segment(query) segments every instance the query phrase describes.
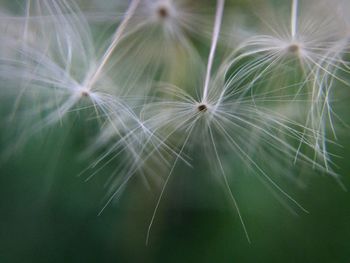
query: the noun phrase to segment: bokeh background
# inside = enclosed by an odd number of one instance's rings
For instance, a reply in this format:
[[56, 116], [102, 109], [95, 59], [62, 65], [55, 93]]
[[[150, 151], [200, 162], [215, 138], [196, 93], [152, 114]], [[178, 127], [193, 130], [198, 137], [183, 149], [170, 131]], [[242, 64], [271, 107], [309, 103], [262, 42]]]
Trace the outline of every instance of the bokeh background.
[[[86, 142], [82, 139], [87, 132], [84, 122], [78, 119], [74, 125], [66, 124], [34, 137], [14, 156], [7, 157], [0, 165], [0, 262], [273, 262], [350, 262], [350, 194], [345, 191], [329, 176], [315, 173], [308, 177], [303, 188], [287, 180], [282, 187], [310, 211], [310, 215], [299, 211], [297, 216], [280, 204], [274, 195], [254, 177], [235, 167], [231, 167], [237, 179], [231, 180], [231, 186], [239, 202], [252, 242], [247, 242], [236, 213], [220, 185], [216, 183], [212, 174], [200, 166], [194, 170], [180, 166], [168, 187], [155, 221], [148, 246], [145, 245], [147, 229], [160, 189], [147, 190], [140, 178], [132, 179], [119, 201], [112, 204], [98, 217], [106, 191], [104, 185], [113, 168], [102, 171], [93, 180], [86, 182], [78, 175], [90, 162], [81, 158], [81, 152]], [[332, 151], [342, 157], [334, 159], [345, 186], [350, 187], [350, 136], [345, 131], [337, 138], [344, 148], [337, 147]], [[8, 149], [8, 127], [1, 127], [2, 149]], [[345, 107], [342, 113], [345, 118], [348, 112]]]
[[[152, 229], [149, 244], [145, 245], [147, 230], [160, 189], [147, 190], [139, 176], [132, 179], [120, 199], [109, 206], [98, 216], [107, 190], [105, 183], [113, 169], [108, 167], [86, 183], [84, 176], [77, 176], [91, 163], [81, 155], [90, 137], [91, 127], [81, 116], [75, 115], [62, 123], [30, 138], [15, 154], [5, 154], [17, 136], [12, 136], [16, 129], [10, 126], [7, 118], [13, 102], [5, 97], [1, 98], [0, 149], [5, 153], [0, 166], [0, 263], [35, 262], [251, 262], [324, 262], [345, 263], [350, 262], [350, 194], [342, 189], [334, 179], [324, 174], [311, 172], [299, 183], [281, 179], [280, 183], [284, 189], [310, 211], [309, 215], [298, 210], [296, 215], [278, 202], [278, 198], [256, 178], [241, 167], [231, 167], [233, 173], [237, 176], [231, 180], [231, 187], [238, 201], [251, 238], [251, 245], [246, 239], [237, 215], [220, 184], [217, 184], [209, 169], [204, 165], [200, 155], [194, 160], [196, 169], [191, 169], [185, 166], [178, 166], [175, 175], [171, 180], [162, 201]], [[331, 152], [335, 154], [334, 161], [345, 186], [350, 190], [350, 136], [348, 128], [341, 126], [338, 130], [338, 142], [343, 147], [331, 146]], [[350, 122], [349, 111], [350, 97], [346, 87], [342, 87], [334, 103], [336, 111], [345, 122]], [[280, 170], [282, 179], [284, 171]]]

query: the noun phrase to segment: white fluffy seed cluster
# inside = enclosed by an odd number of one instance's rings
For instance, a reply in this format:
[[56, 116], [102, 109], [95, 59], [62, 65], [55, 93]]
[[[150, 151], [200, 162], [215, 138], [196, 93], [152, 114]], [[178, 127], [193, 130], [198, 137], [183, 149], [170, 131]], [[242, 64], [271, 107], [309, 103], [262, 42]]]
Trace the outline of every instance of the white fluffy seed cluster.
[[137, 175], [143, 177], [147, 185], [161, 185], [162, 189], [150, 225], [150, 229], [169, 179], [176, 173], [176, 166], [180, 163], [193, 167], [194, 152], [222, 182], [237, 210], [248, 239], [248, 235], [235, 198], [229, 186], [229, 180], [233, 176], [231, 158], [237, 160], [294, 205], [304, 209], [273, 180], [275, 174], [298, 165], [337, 177], [327, 146], [336, 139], [336, 124], [339, 118], [332, 106], [336, 101], [337, 90], [348, 88], [350, 77], [348, 55], [350, 35], [349, 6], [344, 0], [283, 0], [278, 7], [267, 0], [252, 5], [226, 0], [209, 1], [173, 0], [88, 1], [58, 0], [27, 0], [17, 9], [12, 8], [11, 1], [3, 1], [0, 7], [0, 62], [1, 94], [9, 94], [13, 99], [12, 120], [24, 111], [27, 124], [24, 132], [26, 140], [40, 131], [63, 121], [74, 113], [89, 112], [88, 121], [98, 119], [98, 133], [86, 151], [90, 154], [101, 153], [87, 169], [89, 179], [113, 162], [117, 163], [106, 204], [119, 196], [131, 178]]

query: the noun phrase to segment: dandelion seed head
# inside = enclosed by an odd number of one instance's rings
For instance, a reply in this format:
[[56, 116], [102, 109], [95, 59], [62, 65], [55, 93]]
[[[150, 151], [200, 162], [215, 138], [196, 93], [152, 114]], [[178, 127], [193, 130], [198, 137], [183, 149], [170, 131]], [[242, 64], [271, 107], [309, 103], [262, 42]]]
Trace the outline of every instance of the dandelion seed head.
[[86, 98], [91, 96], [91, 91], [89, 89], [82, 87], [83, 88], [79, 88], [77, 89], [78, 95], [79, 96], [82, 98]]
[[208, 109], [207, 105], [202, 103], [203, 104], [199, 104], [197, 107], [197, 110], [202, 113], [206, 112]]
[[176, 4], [172, 1], [166, 0], [158, 0], [160, 1], [156, 1], [148, 6], [149, 17], [150, 21], [153, 20], [156, 24], [160, 24], [167, 25], [170, 23], [176, 23], [175, 19], [178, 19], [178, 12]]
[[161, 19], [165, 19], [168, 18], [170, 14], [168, 8], [165, 6], [159, 6], [157, 10], [158, 17]]
[[289, 53], [298, 53], [300, 50], [300, 46], [298, 44], [292, 43], [294, 44], [289, 45], [287, 49]]
[[[150, 186], [149, 176], [163, 187], [149, 227], [151, 227], [168, 180], [174, 172], [178, 161], [192, 167], [191, 149], [199, 149], [208, 158], [203, 163], [208, 165], [224, 184], [238, 213], [245, 232], [249, 239], [239, 208], [229, 186], [229, 176], [236, 172], [230, 170], [232, 157], [248, 168], [293, 204], [304, 209], [274, 181], [272, 171], [286, 170], [284, 164], [292, 160], [311, 165], [319, 171], [335, 175], [328, 167], [331, 162], [327, 149], [328, 141], [325, 128], [327, 117], [332, 123], [331, 92], [334, 80], [340, 80], [336, 71], [349, 72], [348, 53], [348, 39], [339, 40], [345, 32], [331, 14], [326, 20], [316, 9], [312, 10], [294, 0], [290, 17], [272, 17], [272, 23], [262, 18], [260, 25], [265, 25], [268, 32], [257, 32], [257, 26], [239, 45], [233, 44], [232, 54], [216, 68], [217, 64], [216, 49], [220, 47], [225, 0], [218, 0], [214, 24], [210, 29], [211, 45], [206, 66], [202, 65], [203, 59], [196, 43], [192, 43], [194, 36], [206, 36], [205, 24], [208, 20], [199, 6], [206, 6], [205, 1], [181, 0], [131, 0], [114, 34], [100, 47], [95, 40], [95, 31], [91, 29], [85, 13], [80, 11], [80, 5], [70, 0], [28, 1], [25, 15], [14, 28], [6, 28], [13, 23], [0, 23], [0, 32], [5, 32], [12, 41], [6, 41], [5, 55], [0, 54], [0, 76], [22, 89], [17, 100], [21, 101], [22, 93], [35, 91], [35, 99], [45, 102], [35, 113], [35, 118], [42, 116], [28, 134], [33, 134], [40, 129], [60, 122], [66, 115], [87, 110], [99, 121], [99, 130], [87, 152], [92, 155], [98, 153], [98, 158], [88, 168], [91, 173], [88, 180], [111, 163], [118, 165], [108, 181], [109, 188], [107, 205], [121, 194], [132, 177], [140, 174]], [[17, 21], [17, 17], [6, 16], [2, 21]], [[159, 176], [160, 172], [167, 175], [165, 183]], [[161, 83], [160, 92], [155, 91], [156, 83]], [[316, 153], [311, 157], [310, 150]]]

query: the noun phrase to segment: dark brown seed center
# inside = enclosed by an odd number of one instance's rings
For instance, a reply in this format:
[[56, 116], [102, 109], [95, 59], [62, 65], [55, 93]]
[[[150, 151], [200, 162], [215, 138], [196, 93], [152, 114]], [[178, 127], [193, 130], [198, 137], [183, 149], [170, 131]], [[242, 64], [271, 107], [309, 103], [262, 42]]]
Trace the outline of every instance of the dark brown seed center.
[[292, 53], [295, 53], [299, 51], [299, 46], [297, 44], [293, 44], [288, 47], [288, 51]]
[[82, 91], [81, 93], [82, 97], [88, 97], [89, 95], [90, 94], [86, 91]]
[[165, 7], [159, 7], [157, 11], [160, 18], [163, 19], [167, 18], [169, 15], [168, 9]]
[[200, 104], [197, 109], [198, 109], [199, 112], [203, 112], [207, 111], [208, 108], [207, 107], [205, 104]]

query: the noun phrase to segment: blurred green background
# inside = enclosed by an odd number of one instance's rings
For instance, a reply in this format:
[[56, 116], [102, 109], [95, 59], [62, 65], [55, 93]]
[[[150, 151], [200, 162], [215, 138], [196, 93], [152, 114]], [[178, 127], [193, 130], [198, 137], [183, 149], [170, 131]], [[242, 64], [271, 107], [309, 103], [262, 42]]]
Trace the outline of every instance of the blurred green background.
[[[214, 176], [204, 167], [199, 166], [194, 170], [180, 165], [169, 184], [154, 222], [148, 246], [145, 245], [147, 230], [160, 190], [155, 188], [149, 191], [138, 177], [131, 180], [121, 198], [107, 207], [107, 209], [98, 217], [107, 189], [103, 186], [114, 167], [106, 168], [88, 182], [77, 175], [90, 164], [88, 160], [80, 158], [90, 135], [88, 125], [81, 119], [75, 119], [73, 127], [69, 121], [33, 137], [14, 154], [1, 159], [0, 168], [0, 263], [45, 262], [223, 262], [307, 262], [350, 263], [350, 194], [344, 190], [329, 176], [315, 173], [302, 180], [304, 187], [287, 180], [280, 182], [285, 190], [309, 210], [310, 215], [299, 211], [297, 216], [280, 204], [273, 194], [253, 176], [248, 175], [239, 167], [231, 167], [237, 177], [231, 180], [231, 187], [239, 203], [252, 243], [248, 244], [237, 215], [220, 184], [216, 183]], [[340, 127], [337, 140], [343, 147], [332, 146], [331, 152], [339, 156], [332, 159], [339, 166], [335, 171], [342, 175], [343, 184], [350, 190], [350, 135], [347, 128]], [[10, 136], [16, 123], [7, 121], [11, 100], [1, 99], [0, 146], [1, 152], [6, 152], [16, 136]], [[349, 124], [349, 90], [342, 90], [337, 98], [335, 110]]]
[[[107, 168], [87, 183], [78, 174], [89, 165], [88, 160], [82, 161], [80, 156], [87, 128], [77, 120], [78, 125], [60, 127], [30, 139], [20, 152], [3, 161], [0, 168], [0, 262], [270, 262], [350, 262], [350, 195], [341, 189], [332, 178], [316, 174], [308, 178], [305, 188], [301, 188], [292, 183], [284, 183], [283, 187], [305, 207], [309, 210], [310, 214], [299, 212], [297, 216], [281, 205], [268, 189], [252, 176], [242, 175], [231, 181], [232, 189], [239, 202], [252, 242], [247, 242], [237, 216], [221, 187], [207, 170], [193, 170], [180, 166], [168, 187], [158, 213], [151, 233], [149, 246], [145, 245], [147, 229], [160, 189], [148, 191], [138, 177], [131, 181], [119, 201], [109, 206], [102, 215], [98, 216], [106, 190], [103, 186], [111, 170]], [[346, 186], [350, 187], [349, 171], [350, 145], [349, 135], [345, 133], [338, 140], [344, 145], [336, 153], [344, 157], [335, 159]], [[8, 146], [7, 136], [2, 136], [2, 150]], [[238, 176], [242, 171], [232, 167]], [[2, 135], [10, 128], [2, 127]]]

